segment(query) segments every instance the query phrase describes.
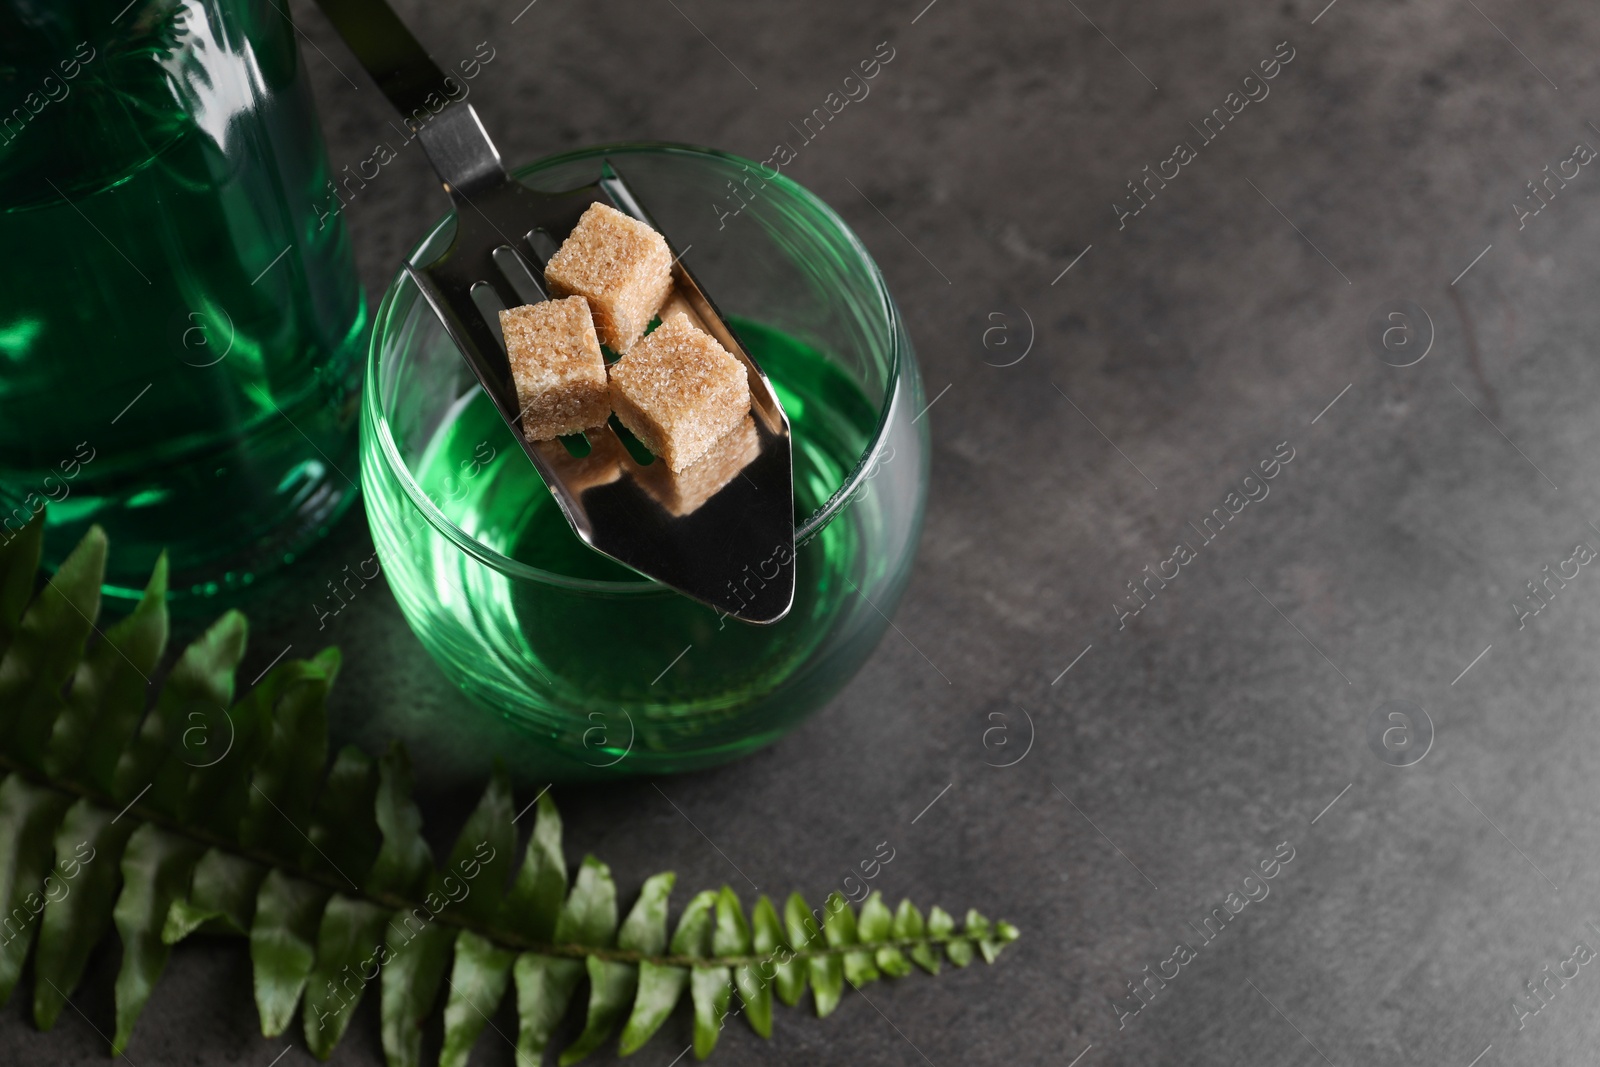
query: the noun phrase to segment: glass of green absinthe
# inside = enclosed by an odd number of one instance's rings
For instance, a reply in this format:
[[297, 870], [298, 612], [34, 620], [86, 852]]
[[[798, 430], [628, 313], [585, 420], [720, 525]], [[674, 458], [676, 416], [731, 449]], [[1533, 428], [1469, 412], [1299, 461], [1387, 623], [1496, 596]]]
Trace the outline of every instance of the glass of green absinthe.
[[107, 591], [136, 592], [163, 548], [171, 552], [174, 593], [203, 595], [246, 584], [301, 552], [354, 497], [357, 398], [367, 317], [342, 222], [315, 209], [326, 198], [327, 164], [294, 34], [283, 5], [265, 0], [0, 0], [0, 411], [0, 539], [9, 537], [47, 506], [46, 563], [56, 563], [92, 522], [105, 526], [114, 542]]
[[[681, 771], [731, 760], [783, 735], [837, 692], [876, 646], [907, 582], [925, 505], [928, 456], [921, 383], [903, 323], [875, 265], [849, 228], [817, 198], [783, 176], [737, 157], [682, 146], [647, 144], [595, 148], [547, 159], [516, 172], [531, 187], [555, 192], [593, 182], [609, 159], [628, 181], [775, 385], [793, 431], [798, 586], [793, 610], [777, 624], [757, 627], [724, 617], [611, 561], [583, 545], [408, 277], [398, 274], [375, 317], [361, 427], [361, 466], [369, 518], [385, 575], [413, 629], [449, 677], [480, 704], [525, 729], [548, 759], [536, 772], [567, 780]], [[412, 254], [412, 262], [428, 262], [448, 245], [454, 224], [446, 217]], [[737, 215], [727, 209], [730, 184], [741, 193]]]

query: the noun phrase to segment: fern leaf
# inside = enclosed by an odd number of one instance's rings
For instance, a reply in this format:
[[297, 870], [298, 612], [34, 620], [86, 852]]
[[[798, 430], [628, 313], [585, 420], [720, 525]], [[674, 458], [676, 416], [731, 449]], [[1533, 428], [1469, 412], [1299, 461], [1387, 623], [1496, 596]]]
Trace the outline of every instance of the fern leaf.
[[518, 1063], [539, 1063], [555, 1026], [565, 1012], [570, 999], [585, 971], [583, 962], [569, 958], [557, 958], [534, 953], [524, 953], [517, 958], [513, 968], [519, 1021], [516, 1054]]
[[[829, 915], [822, 929], [828, 945], [833, 948], [839, 948], [858, 945], [861, 941], [856, 916], [842, 896], [835, 891], [827, 900]], [[851, 951], [843, 954], [843, 971], [845, 981], [855, 987], [878, 980], [880, 976], [870, 952], [862, 951]]]
[[696, 1059], [706, 1059], [715, 1047], [731, 1003], [732, 989], [727, 968], [697, 966], [690, 969], [690, 988], [694, 1017], [694, 1035], [693, 1046]]
[[421, 1061], [422, 1024], [437, 998], [451, 960], [455, 937], [452, 930], [434, 922], [412, 932], [406, 926], [414, 917], [403, 911], [393, 913], [389, 928], [388, 952], [381, 974], [381, 1039], [388, 1067], [418, 1067]]
[[[585, 1027], [575, 1042], [561, 1053], [559, 1064], [564, 1067], [577, 1062], [600, 1047], [627, 1015], [636, 995], [639, 979], [639, 965], [607, 961], [591, 956], [586, 961], [591, 990]], [[667, 943], [666, 925], [668, 897], [676, 876], [669, 872], [656, 875], [646, 881], [634, 906], [618, 931], [617, 942], [619, 948], [645, 954], [659, 954]]]
[[[345, 1031], [369, 984], [387, 963], [387, 930], [394, 910], [341, 890], [326, 903], [317, 937], [316, 964], [308, 978], [303, 1015], [305, 1040], [314, 1055], [326, 1060]], [[411, 894], [418, 890], [432, 869], [431, 852], [420, 833], [421, 817], [411, 797], [411, 772], [408, 758], [399, 746], [393, 746], [379, 762], [375, 807], [381, 845], [360, 887], [330, 854], [307, 838], [319, 860], [356, 893], [362, 888], [373, 894]], [[359, 820], [352, 828], [324, 822], [327, 837], [358, 834], [365, 824]], [[348, 791], [364, 790], [366, 777], [351, 770], [349, 781], [338, 783]], [[340, 798], [329, 798], [336, 812], [348, 806]]]
[[323, 909], [332, 893], [326, 888], [292, 877], [277, 869], [268, 872], [259, 892], [250, 935], [254, 993], [264, 1037], [274, 1037], [284, 1032], [291, 1023], [316, 960], [317, 939]]
[[503, 908], [501, 922], [533, 941], [547, 942], [553, 937], [567, 891], [567, 869], [562, 846], [562, 822], [553, 801], [545, 791], [537, 800], [538, 811], [534, 830], [527, 845], [521, 866]]
[[783, 958], [776, 965], [777, 994], [784, 1004], [792, 1007], [798, 1004], [808, 986], [809, 970], [808, 963], [796, 955], [808, 942], [810, 934], [806, 923], [815, 923], [800, 893], [791, 893], [785, 904], [783, 921], [785, 938]]
[[[726, 884], [718, 894], [716, 906], [716, 919], [712, 932], [711, 955], [718, 957], [737, 957], [748, 956], [751, 950], [749, 928], [738, 897]], [[726, 966], [719, 968], [695, 968], [695, 976], [702, 976], [699, 981], [709, 984], [713, 975], [724, 987], [712, 1000], [712, 1012], [717, 1024], [716, 1033], [707, 1035], [707, 1041], [696, 1043], [697, 1057], [702, 1059], [709, 1055], [728, 1014], [732, 993], [735, 987], [734, 968]]]
[[345, 1031], [370, 982], [387, 962], [386, 930], [392, 912], [378, 905], [336, 892], [324, 908], [317, 938], [316, 963], [308, 980], [303, 1015], [305, 1041], [314, 1056], [326, 1060]]
[[[693, 1045], [697, 1059], [704, 1059], [714, 1048], [731, 1000], [731, 986], [726, 968], [708, 966], [696, 963], [690, 967], [689, 990], [694, 1020]], [[691, 900], [679, 932], [683, 940], [683, 954], [705, 961], [713, 956], [712, 943], [716, 929], [716, 916], [719, 894], [712, 891], [704, 891]]]
[[[416, 1062], [420, 1055], [420, 1018], [430, 1009], [447, 964], [450, 941], [446, 932], [422, 923], [413, 931], [409, 925], [416, 917], [339, 894], [329, 903], [319, 936], [318, 969], [313, 973], [307, 995], [306, 1040], [315, 1056], [329, 1057], [368, 985], [381, 972], [382, 1041], [391, 1064]], [[411, 897], [428, 888], [425, 898], [431, 908], [443, 908], [431, 852], [421, 834], [421, 816], [411, 798], [411, 770], [405, 751], [396, 744], [380, 762], [376, 807], [381, 846], [364, 883], [369, 894]]]
[[[328, 740], [324, 701], [327, 689], [327, 675], [315, 662], [291, 661], [281, 664], [260, 681], [247, 699], [258, 708], [270, 709], [258, 757], [251, 772], [245, 812], [236, 837], [244, 845], [279, 855], [297, 855], [306, 848], [306, 841], [297, 828], [305, 826], [316, 798], [327, 757]], [[370, 822], [371, 790], [347, 794], [352, 808], [335, 814]], [[336, 763], [331, 774], [354, 773], [357, 769]], [[361, 761], [371, 762], [357, 750]]]
[[910, 959], [930, 974], [937, 975], [941, 967], [928, 942], [923, 940], [926, 932], [922, 912], [909, 900], [902, 900], [895, 914], [892, 931], [895, 939], [902, 942], [914, 942], [909, 953]]
[[637, 965], [611, 962], [590, 955], [584, 960], [590, 985], [590, 993], [585, 1026], [579, 1037], [559, 1054], [558, 1061], [560, 1067], [566, 1067], [583, 1059], [602, 1045], [628, 1013], [636, 993], [638, 978]]
[[[884, 902], [881, 891], [874, 891], [863, 903], [858, 922], [859, 938], [864, 942], [893, 942], [893, 915]], [[904, 977], [911, 972], [911, 966], [898, 947], [890, 944], [877, 950], [873, 958], [877, 967], [882, 973], [894, 978]]]
[[[827, 924], [834, 932], [825, 937], [823, 929], [818, 927], [813, 916], [807, 915], [804, 921], [805, 941], [794, 946], [796, 950], [818, 953], [810, 959], [810, 978], [817, 1015], [824, 1018], [836, 1009], [841, 999], [845, 977], [843, 954], [819, 952], [825, 947], [832, 948], [842, 936], [842, 928], [830, 920]], [[830, 908], [837, 904], [839, 909], [848, 911], [848, 906], [836, 892], [828, 897], [826, 906]]]
[[[502, 902], [498, 916], [499, 926], [534, 942], [548, 942], [552, 938], [567, 891], [567, 870], [562, 848], [562, 827], [560, 816], [546, 790], [536, 799], [536, 821], [512, 886]], [[518, 954], [499, 948], [478, 934], [464, 930], [457, 938], [445, 1017], [445, 1039], [440, 1061], [442, 1067], [461, 1067], [504, 994]]]
[[7, 526], [4, 538], [0, 543], [0, 655], [9, 650], [25, 611], [33, 596], [37, 572], [41, 557], [44, 514], [41, 510], [26, 524], [23, 530], [13, 533]]
[[[519, 1031], [518, 1057], [537, 1064], [586, 969], [584, 963], [571, 957], [555, 957], [527, 952], [518, 959], [514, 969], [518, 995]], [[617, 926], [616, 893], [608, 866], [591, 856], [586, 856], [556, 922], [554, 937], [557, 945], [602, 948], [610, 946]]]
[[492, 942], [469, 930], [462, 930], [456, 937], [451, 972], [448, 980], [449, 993], [444, 1019], [444, 1040], [439, 1062], [441, 1067], [464, 1067], [472, 1049], [487, 1022], [505, 995], [516, 953], [498, 947]]
[[46, 907], [46, 881], [54, 857], [53, 832], [69, 804], [68, 798], [52, 790], [32, 785], [13, 773], [0, 784], [0, 906], [5, 907], [0, 919], [0, 1004], [8, 1000], [18, 980], [36, 932], [38, 919]]
[[78, 986], [92, 951], [111, 927], [123, 853], [128, 840], [140, 823], [84, 798], [73, 804], [61, 822], [54, 841], [55, 869], [68, 880], [68, 892], [46, 904], [34, 959], [35, 974], [34, 1021], [44, 1031], [53, 1027], [70, 991]]
[[51, 729], [65, 703], [62, 694], [82, 655], [100, 605], [99, 575], [103, 573], [107, 549], [105, 533], [95, 526], [66, 560], [23, 615], [4, 660], [0, 662], [0, 707], [5, 711], [0, 727], [8, 751], [28, 767], [41, 768]]
[[928, 922], [928, 932], [931, 938], [944, 940], [945, 954], [956, 967], [965, 967], [972, 961], [973, 953], [971, 942], [965, 939], [952, 936], [955, 928], [954, 919], [940, 907], [934, 906], [930, 912]]
[[[331, 885], [354, 890], [357, 884], [345, 871], [356, 874], [371, 867], [379, 851], [380, 833], [374, 811], [379, 790], [380, 769], [364, 752], [353, 746], [345, 746], [339, 753], [317, 793], [313, 782], [307, 792], [315, 792], [316, 799], [311, 811], [309, 831], [301, 834], [297, 822], [289, 827], [300, 839], [293, 844], [291, 854], [300, 853], [306, 871], [320, 873]], [[280, 821], [289, 824], [288, 815], [280, 815]], [[301, 805], [289, 805], [286, 810], [295, 810]], [[291, 699], [279, 704], [294, 705]]]
[[568, 1067], [602, 1047], [621, 1026], [619, 1049], [626, 1056], [642, 1047], [688, 994], [698, 1059], [710, 1055], [735, 1004], [758, 1035], [771, 1036], [773, 997], [796, 1005], [809, 985], [819, 1017], [837, 1008], [844, 986], [940, 968], [939, 951], [961, 968], [980, 955], [990, 963], [1019, 931], [969, 909], [962, 925], [938, 906], [924, 916], [907, 900], [892, 912], [877, 892], [856, 911], [836, 892], [814, 913], [797, 893], [779, 910], [763, 895], [748, 915], [731, 887], [692, 896], [668, 941], [671, 872], [647, 879], [619, 928], [617, 887], [606, 864], [586, 856], [569, 886], [560, 815], [546, 790], [539, 794], [530, 838], [518, 856], [512, 786], [499, 766], [440, 868], [422, 834], [407, 755], [397, 744], [378, 761], [349, 746], [328, 763], [327, 695], [341, 665], [337, 650], [283, 662], [235, 701], [235, 678], [249, 632], [243, 616], [229, 612], [182, 652], [147, 714], [148, 685], [168, 641], [164, 556], [133, 613], [100, 635], [94, 626], [106, 553], [105, 535], [94, 529], [34, 597], [43, 518], [0, 543], [0, 908], [0, 1001], [10, 994], [32, 952], [35, 1021], [47, 1030], [82, 979], [90, 953], [114, 925], [123, 943], [115, 990], [114, 1053], [123, 1051], [175, 944], [196, 932], [249, 936], [256, 1006], [266, 1036], [282, 1034], [299, 1014], [308, 1047], [321, 1059], [331, 1055], [369, 986], [378, 985], [383, 1049], [390, 1067], [419, 1065], [422, 1027], [445, 991], [443, 1065], [461, 1067], [514, 982], [520, 1063], [539, 1062], [575, 995], [586, 996], [585, 1026], [557, 1058]]
[[676, 875], [669, 871], [650, 876], [641, 888], [638, 899], [621, 926], [618, 935], [619, 948], [647, 955], [659, 955], [668, 945], [667, 924], [669, 894], [676, 883]]
[[763, 1038], [770, 1038], [772, 1031], [772, 997], [776, 971], [775, 956], [782, 946], [782, 928], [770, 899], [763, 894], [758, 900], [751, 917], [751, 945], [753, 954], [761, 960], [760, 964], [746, 964], [736, 970], [735, 981], [745, 1008], [745, 1016], [752, 1029]]
[[[281, 1034], [292, 1020], [314, 966], [323, 911], [331, 895], [329, 886], [291, 877], [274, 868], [261, 885], [251, 935], [255, 994], [264, 1036]], [[348, 747], [336, 759], [316, 799], [311, 831], [284, 847], [297, 855], [310, 851], [321, 857], [329, 850], [369, 865], [378, 848], [376, 823], [371, 816], [377, 791], [377, 772], [366, 754]], [[319, 705], [311, 714], [291, 698], [277, 702], [292, 725], [281, 732], [290, 737], [297, 731], [326, 748], [326, 729]], [[280, 808], [260, 787], [260, 773], [252, 788], [267, 809]], [[285, 798], [292, 810], [299, 811], [310, 806], [309, 800]], [[290, 789], [299, 782], [291, 769], [281, 788]], [[354, 888], [354, 881], [344, 876], [342, 883]], [[287, 814], [279, 816], [285, 824], [291, 824]], [[337, 876], [331, 861], [322, 861]], [[298, 822], [288, 827], [298, 835]], [[313, 789], [308, 785], [304, 792], [308, 798]]]
[[[688, 967], [645, 960], [641, 965], [635, 1004], [621, 1036], [620, 1049], [623, 1055], [631, 1054], [643, 1045], [667, 1019], [689, 985], [690, 973]], [[681, 915], [669, 948], [671, 956], [679, 958], [702, 954], [702, 947], [709, 930], [716, 894], [706, 891], [694, 897]]]
[[[444, 891], [455, 913], [464, 920], [480, 924], [492, 923], [504, 904], [514, 853], [515, 841], [512, 788], [505, 767], [497, 765], [478, 805], [464, 824], [452, 848], [444, 870], [434, 887]], [[455, 896], [456, 891], [464, 895], [458, 900]]]
[[163, 655], [168, 640], [167, 589], [167, 556], [162, 553], [135, 611], [111, 627], [78, 665], [64, 706], [54, 725], [44, 768], [49, 777], [60, 779], [75, 774], [108, 795], [117, 761], [138, 727], [147, 706], [148, 679]]
[[185, 744], [185, 734], [199, 723], [209, 738], [213, 729], [213, 716], [232, 704], [234, 673], [245, 651], [247, 625], [241, 613], [229, 611], [183, 652], [161, 691], [159, 698], [118, 760], [112, 784], [112, 798], [125, 804], [141, 798], [146, 807], [176, 820], [188, 814], [185, 807], [190, 776], [204, 759], [190, 756]]
[[410, 896], [417, 893], [433, 869], [432, 853], [421, 833], [421, 815], [411, 797], [412, 779], [409, 759], [402, 746], [395, 743], [380, 761], [376, 819], [382, 836], [382, 844], [364, 884], [369, 891]]
[[[455, 933], [434, 921], [434, 914], [425, 908], [397, 911], [389, 929], [389, 959], [382, 976], [382, 1041], [389, 1067], [413, 1067], [421, 1061], [421, 1024], [432, 1008], [451, 962]], [[502, 905], [514, 843], [511, 786], [503, 767], [497, 766], [482, 799], [459, 833], [443, 873], [432, 874], [428, 895], [442, 898], [457, 909], [461, 918], [482, 923], [492, 920]]]
[[574, 945], [601, 948], [609, 946], [617, 929], [616, 889], [608, 866], [591, 855], [586, 855], [556, 924], [554, 938], [558, 945]]
[[116, 1022], [112, 1053], [121, 1054], [126, 1048], [135, 1023], [170, 956], [171, 948], [160, 936], [172, 901], [183, 891], [202, 852], [197, 844], [146, 822], [131, 835], [122, 858], [123, 888], [112, 915], [123, 944], [123, 957], [115, 988]]
[[252, 861], [213, 847], [205, 852], [195, 867], [187, 894], [172, 900], [162, 930], [162, 942], [172, 946], [197, 930], [219, 933], [247, 934], [251, 928], [260, 886], [267, 873], [267, 869]]

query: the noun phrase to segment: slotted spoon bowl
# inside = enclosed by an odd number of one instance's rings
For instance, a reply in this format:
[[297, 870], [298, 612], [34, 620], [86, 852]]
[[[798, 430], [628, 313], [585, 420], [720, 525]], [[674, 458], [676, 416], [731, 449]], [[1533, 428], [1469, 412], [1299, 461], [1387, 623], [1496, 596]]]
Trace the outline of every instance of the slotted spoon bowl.
[[[452, 81], [439, 69], [384, 0], [319, 0], [319, 5], [377, 85], [413, 130], [455, 206], [454, 242], [436, 260], [406, 269], [556, 500], [577, 537], [597, 551], [732, 618], [755, 624], [775, 623], [789, 612], [795, 593], [792, 450], [789, 423], [768, 379], [682, 261], [672, 241], [674, 283], [709, 332], [746, 366], [759, 451], [704, 504], [676, 515], [646, 485], [659, 461], [641, 462], [609, 425], [586, 432], [587, 441], [530, 442], [522, 432], [520, 408], [498, 321], [498, 310], [548, 299], [541, 280], [545, 263], [592, 203], [604, 202], [659, 229], [618, 172], [609, 165], [596, 183], [557, 193], [537, 192], [511, 179], [473, 107], [450, 91]], [[616, 451], [621, 476], [602, 485], [584, 475], [586, 450]], [[751, 568], [780, 560], [777, 574], [750, 580]]]

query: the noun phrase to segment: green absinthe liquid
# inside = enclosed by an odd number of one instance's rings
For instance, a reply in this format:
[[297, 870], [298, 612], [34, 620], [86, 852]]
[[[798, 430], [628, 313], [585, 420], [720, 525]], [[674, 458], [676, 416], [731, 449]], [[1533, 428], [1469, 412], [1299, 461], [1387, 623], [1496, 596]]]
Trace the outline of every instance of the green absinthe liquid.
[[175, 592], [210, 593], [287, 559], [353, 497], [355, 400], [367, 313], [338, 216], [319, 226], [314, 207], [326, 198], [327, 167], [291, 26], [270, 2], [189, 0], [61, 0], [51, 18], [25, 22], [23, 8], [0, 3], [0, 400], [0, 539], [48, 503], [47, 557], [56, 562], [92, 522], [104, 525], [112, 537], [110, 587], [138, 589], [163, 547], [172, 555]]
[[[851, 504], [797, 551], [798, 583], [793, 611], [781, 622], [764, 628], [718, 618], [712, 610], [664, 589], [630, 595], [508, 578], [472, 560], [425, 522], [400, 551], [425, 562], [419, 569], [390, 568], [387, 579], [410, 608], [428, 644], [477, 646], [481, 669], [464, 686], [501, 705], [526, 708], [528, 720], [571, 745], [589, 724], [601, 728], [580, 742], [592, 751], [603, 732], [606, 750], [620, 752], [635, 730], [634, 756], [681, 746], [689, 733], [715, 744], [719, 715], [734, 716], [740, 706], [784, 688], [793, 670], [828, 636], [831, 618], [857, 596], [845, 579], [853, 579], [877, 509], [864, 499]], [[419, 484], [453, 522], [479, 542], [533, 568], [569, 578], [638, 585], [642, 578], [585, 546], [572, 532], [554, 499], [481, 391], [473, 391], [438, 428], [417, 467]], [[734, 319], [734, 328], [771, 379], [792, 425], [796, 527], [822, 506], [847, 479], [874, 436], [878, 412], [855, 383], [818, 351], [760, 324]], [[594, 722], [570, 728], [571, 708], [594, 709]], [[772, 735], [788, 727], [781, 696], [770, 723]], [[792, 701], [797, 714], [811, 709], [799, 690]], [[739, 747], [759, 745], [762, 737], [741, 737]]]

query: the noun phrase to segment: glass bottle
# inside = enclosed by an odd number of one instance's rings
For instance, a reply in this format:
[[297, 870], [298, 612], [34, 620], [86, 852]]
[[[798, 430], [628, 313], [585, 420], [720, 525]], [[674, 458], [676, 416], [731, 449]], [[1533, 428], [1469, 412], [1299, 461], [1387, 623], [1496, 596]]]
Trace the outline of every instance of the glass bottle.
[[107, 592], [136, 592], [162, 549], [170, 551], [175, 594], [206, 594], [244, 585], [303, 550], [355, 497], [355, 422], [368, 316], [341, 218], [324, 211], [329, 166], [287, 10], [272, 0], [0, 0], [0, 538], [11, 537], [37, 510], [47, 507], [46, 562], [54, 565], [93, 522], [106, 527], [113, 544]]

